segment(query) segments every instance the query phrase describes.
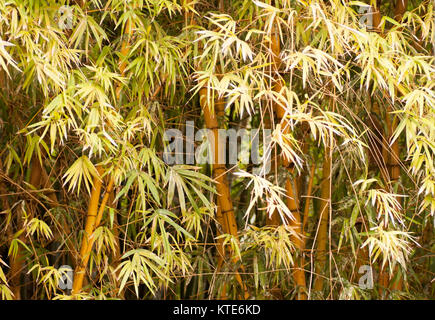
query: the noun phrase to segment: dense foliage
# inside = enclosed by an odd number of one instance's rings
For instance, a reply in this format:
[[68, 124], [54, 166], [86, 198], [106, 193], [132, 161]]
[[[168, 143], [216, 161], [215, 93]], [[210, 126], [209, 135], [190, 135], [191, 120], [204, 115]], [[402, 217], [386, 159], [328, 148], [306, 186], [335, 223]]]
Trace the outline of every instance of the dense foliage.
[[[0, 0], [0, 298], [5, 299], [150, 299], [192, 299], [225, 298], [256, 299], [433, 299], [435, 294], [434, 225], [435, 203], [435, 29], [434, 0], [260, 0], [209, 1], [189, 0]], [[231, 158], [230, 144], [218, 138], [218, 129], [258, 130], [260, 164], [236, 158], [236, 163], [216, 160], [219, 146], [227, 145], [225, 159]], [[183, 153], [176, 164], [164, 160], [172, 141], [167, 134], [171, 128], [182, 132]], [[188, 161], [191, 144], [209, 154], [209, 161]], [[209, 129], [209, 142], [189, 138], [187, 131]]]

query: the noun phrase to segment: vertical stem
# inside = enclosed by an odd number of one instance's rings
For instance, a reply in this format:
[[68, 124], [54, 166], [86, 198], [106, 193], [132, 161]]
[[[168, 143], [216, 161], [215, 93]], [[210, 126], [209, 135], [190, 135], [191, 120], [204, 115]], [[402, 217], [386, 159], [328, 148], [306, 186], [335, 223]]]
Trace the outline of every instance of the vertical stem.
[[[127, 65], [127, 60], [124, 60], [127, 56], [129, 52], [130, 48], [130, 40], [132, 33], [132, 23], [130, 19], [128, 19], [126, 24], [125, 31], [123, 36], [124, 36], [128, 37], [122, 41], [120, 53], [121, 53], [120, 63], [119, 64], [119, 68], [121, 76], [123, 76]], [[119, 99], [121, 90], [122, 90], [122, 86], [120, 84], [116, 89], [116, 95], [117, 99]]]
[[[79, 263], [76, 268], [74, 275], [72, 294], [77, 294], [82, 289], [84, 276], [85, 276], [87, 261], [88, 263], [90, 252], [91, 246], [87, 245], [91, 242], [90, 238], [94, 230], [95, 223], [97, 218], [98, 208], [102, 182], [100, 177], [94, 177], [93, 181], [93, 185], [89, 202], [84, 233], [80, 252]], [[98, 172], [101, 177], [103, 171], [101, 167], [97, 167]]]
[[[85, 228], [85, 234], [84, 234], [79, 258], [80, 262], [76, 268], [73, 284], [72, 294], [78, 293], [81, 289], [83, 285], [83, 281], [87, 264], [89, 259], [93, 244], [93, 240], [90, 238], [95, 229], [101, 221], [103, 213], [113, 187], [114, 182], [114, 178], [111, 176], [108, 187], [99, 208], [99, 200], [101, 192], [101, 188], [102, 182], [99, 177], [95, 177], [91, 194], [90, 202], [88, 208], [87, 218]], [[119, 68], [121, 76], [124, 75], [127, 63], [124, 59], [128, 54], [130, 48], [129, 46], [132, 33], [132, 23], [129, 19], [126, 24], [125, 31], [123, 36], [127, 35], [127, 38], [123, 39], [121, 46], [121, 58], [119, 62]], [[120, 85], [116, 89], [116, 98], [119, 99], [122, 88]], [[97, 169], [101, 177], [103, 173], [103, 169], [99, 166]]]
[[31, 172], [29, 181], [31, 185], [35, 187], [36, 188], [38, 188], [40, 184], [42, 171], [42, 167], [40, 162], [37, 156], [33, 156], [32, 158], [31, 167]]
[[[21, 273], [24, 268], [24, 257], [23, 252], [20, 245], [18, 245], [16, 255], [11, 257], [9, 274], [11, 279], [10, 283], [12, 291], [16, 300], [21, 300]], [[31, 172], [30, 176], [29, 183], [36, 188], [38, 188], [40, 184], [41, 180], [42, 167], [38, 157], [34, 155], [31, 162]], [[23, 228], [22, 210], [19, 207], [16, 211], [17, 225], [19, 229]], [[24, 231], [19, 237], [19, 238], [23, 243], [27, 243]]]
[[326, 146], [325, 151], [323, 166], [322, 180], [320, 188], [321, 188], [320, 213], [320, 222], [318, 234], [317, 256], [318, 266], [318, 271], [319, 275], [316, 279], [314, 286], [314, 290], [320, 291], [323, 289], [324, 281], [321, 275], [325, 267], [326, 261], [326, 247], [328, 235], [327, 228], [328, 230], [328, 224], [330, 213], [331, 189], [331, 146]]
[[[303, 238], [302, 227], [299, 205], [296, 178], [293, 182], [289, 176], [286, 181], [286, 186], [287, 206], [294, 216], [294, 220], [290, 220], [289, 223], [297, 235], [291, 237], [294, 244], [299, 251], [300, 256], [295, 262], [293, 277], [297, 287], [297, 300], [307, 300], [306, 289], [306, 284], [305, 273], [303, 269], [303, 252], [305, 245]], [[270, 47], [273, 58], [273, 65], [272, 72], [278, 73], [281, 62], [279, 57], [281, 50], [278, 30], [275, 26], [272, 31]], [[279, 123], [282, 123], [283, 129], [283, 134], [288, 133], [289, 127], [288, 121], [284, 119], [285, 113], [285, 109], [281, 106], [273, 102], [273, 107], [277, 116]], [[271, 76], [274, 79], [273, 90], [279, 93], [284, 85], [282, 78]], [[282, 160], [282, 164], [288, 169], [290, 176], [294, 173], [293, 164], [283, 157]], [[277, 218], [278, 215], [275, 211], [270, 221], [276, 223], [279, 218]]]
[[[0, 194], [2, 195], [1, 200], [2, 207], [3, 211], [7, 212], [9, 214], [8, 215], [12, 216], [11, 209], [8, 201], [8, 197], [4, 195], [8, 194], [5, 184], [4, 184], [2, 179], [0, 179]], [[9, 224], [6, 224], [5, 228], [6, 232], [6, 235], [9, 246], [10, 246], [10, 243], [13, 238], [12, 225], [12, 221], [9, 221]], [[16, 269], [16, 267], [12, 268], [12, 267], [15, 262], [16, 258], [10, 257], [10, 270], [15, 269]], [[10, 274], [10, 281], [12, 285], [15, 273], [10, 271], [9, 276]], [[14, 291], [18, 291], [19, 294], [19, 290], [12, 288], [11, 288], [15, 298], [17, 299], [17, 297]], [[0, 160], [0, 169], [1, 171], [3, 166], [1, 159]], [[6, 215], [6, 223], [8, 219]], [[0, 77], [2, 76], [0, 73]]]
[[408, 2], [408, 0], [397, 0], [394, 12], [394, 18], [396, 21], [400, 21], [402, 18], [407, 8]]
[[[230, 229], [227, 216], [222, 214], [222, 210], [219, 204], [217, 208], [216, 218], [222, 229], [217, 231], [219, 235], [229, 233], [233, 235], [237, 235], [237, 232], [234, 234], [229, 231]], [[222, 266], [225, 259], [225, 249], [223, 243], [224, 239], [220, 238], [222, 239], [218, 239], [218, 269], [219, 271], [221, 266]], [[215, 106], [218, 119], [224, 115], [224, 103], [223, 99], [216, 99]], [[215, 149], [214, 151], [214, 158], [213, 160], [215, 164], [219, 163], [218, 149], [220, 144], [219, 138], [216, 139], [216, 134], [218, 134], [218, 131], [213, 132], [213, 138], [215, 139], [214, 144]], [[225, 169], [225, 165], [221, 165], [224, 167]], [[224, 178], [224, 179], [226, 183], [226, 178]], [[215, 169], [212, 170], [215, 172]]]
[[[263, 119], [262, 120], [264, 128], [265, 129], [272, 129], [273, 127], [273, 114], [271, 108], [268, 107], [270, 106], [266, 106], [264, 113]], [[275, 210], [271, 215], [267, 214], [266, 217], [266, 225], [269, 226], [279, 226], [281, 223], [281, 219], [279, 215]], [[273, 173], [276, 178], [278, 172], [277, 167], [277, 158], [273, 158], [266, 160], [270, 162], [269, 166], [272, 167], [273, 164]]]
[[303, 222], [302, 229], [303, 235], [304, 233], [308, 222], [309, 208], [311, 200], [312, 190], [315, 172], [316, 165], [314, 162], [311, 166], [310, 171], [310, 176], [308, 184], [306, 198], [304, 210], [303, 215]]
[[[385, 137], [385, 133], [380, 125], [376, 125], [375, 131], [376, 129], [382, 140], [382, 153], [378, 156], [381, 163], [380, 168], [382, 176], [385, 182], [389, 182], [390, 178], [390, 173], [387, 167], [387, 163], [389, 156], [389, 152], [385, 145], [385, 141], [389, 141]], [[381, 295], [388, 286], [389, 278], [388, 274], [381, 265], [379, 271], [379, 280], [378, 278], [379, 294]], [[379, 26], [381, 22], [381, 11], [380, 13], [381, 0], [377, 0], [376, 7], [374, 9], [373, 20], [375, 31], [379, 32]], [[390, 123], [388, 113], [386, 120], [387, 124], [387, 127], [390, 127]], [[379, 107], [375, 110], [379, 115]], [[376, 102], [372, 104], [376, 107], [378, 107]], [[396, 6], [395, 17], [397, 14], [397, 8]], [[397, 0], [400, 2], [402, 0]]]
[[[295, 220], [290, 220], [290, 225], [293, 229], [296, 235], [291, 237], [292, 241], [295, 245], [295, 246], [299, 251], [300, 256], [296, 259], [293, 277], [297, 286], [297, 293], [298, 291], [297, 300], [306, 300], [307, 296], [305, 291], [306, 289], [306, 284], [305, 273], [303, 267], [303, 250], [305, 249], [305, 245], [304, 236], [302, 230], [302, 226], [300, 213], [299, 208], [299, 203], [297, 199], [298, 192], [295, 184], [295, 181], [288, 177], [286, 181], [287, 199], [287, 205], [293, 216]], [[289, 169], [290, 173], [292, 173], [294, 169]]]
[[[11, 256], [9, 264], [10, 268], [8, 276], [10, 280], [9, 281], [9, 285], [11, 286], [11, 290], [16, 300], [20, 300], [21, 296], [20, 295], [20, 285], [19, 283], [22, 265], [22, 255], [20, 247], [18, 247], [18, 251], [16, 256]], [[7, 196], [1, 197], [3, 210], [7, 211], [11, 216], [12, 214], [11, 210]], [[10, 220], [10, 225], [6, 225], [6, 231], [9, 244], [10, 246], [10, 241], [13, 239], [12, 224]], [[5, 196], [8, 193], [4, 184], [0, 179], [0, 193]], [[0, 158], [0, 168], [2, 168], [2, 163]]]
[[[217, 217], [218, 221], [221, 225], [224, 233], [230, 234], [235, 237], [237, 237], [238, 230], [233, 206], [227, 179], [225, 164], [221, 164], [219, 160], [219, 146], [223, 144], [219, 139], [218, 127], [219, 128], [217, 117], [215, 112], [211, 110], [207, 103], [207, 88], [202, 88], [199, 93], [200, 99], [200, 104], [204, 114], [204, 118], [206, 126], [213, 134], [213, 177], [216, 183], [217, 196], [217, 200], [220, 211]], [[236, 279], [245, 291], [245, 298], [249, 297], [239, 273], [236, 271]], [[233, 262], [237, 262], [239, 258], [233, 258]], [[221, 247], [220, 252], [225, 251]], [[219, 105], [219, 100], [215, 105]]]
[[[396, 139], [391, 147], [391, 151], [389, 155], [389, 164], [390, 182], [390, 186], [393, 190], [395, 184], [397, 183], [400, 177], [400, 150], [399, 139]], [[394, 12], [394, 16], [395, 20], [400, 21], [406, 11], [408, 0], [397, 0]], [[389, 139], [390, 140], [397, 128], [398, 117], [393, 114], [390, 116], [387, 112], [387, 125], [388, 129]], [[396, 266], [394, 274], [398, 274], [398, 278], [395, 282], [392, 278], [389, 287], [394, 290], [402, 290], [403, 281], [402, 277], [399, 273], [398, 266]], [[397, 196], [396, 200], [400, 203], [402, 202], [402, 198]], [[390, 105], [388, 112], [393, 111]]]
[[374, 31], [379, 32], [380, 32], [379, 26], [380, 28], [381, 20], [382, 16], [380, 11], [381, 1], [382, 0], [377, 0], [374, 8], [372, 8], [373, 10], [373, 21]]
[[[15, 300], [21, 300], [21, 273], [24, 268], [24, 261], [25, 257], [21, 248], [21, 244], [19, 244], [17, 248], [16, 256], [11, 256], [9, 275], [10, 275], [10, 282], [11, 290], [14, 296]], [[16, 210], [17, 214], [17, 218], [18, 228], [21, 229], [23, 228], [23, 222], [22, 215], [23, 213], [19, 205]], [[23, 233], [18, 237], [22, 242], [26, 242], [24, 230]]]
[[[66, 244], [69, 251], [69, 254], [72, 260], [74, 266], [76, 266], [77, 262], [76, 258], [78, 253], [72, 240], [72, 236], [70, 238], [71, 230], [69, 226], [64, 219], [61, 225], [63, 233], [67, 235], [66, 240]], [[51, 208], [58, 207], [59, 205], [58, 199], [55, 191], [51, 191], [47, 193], [47, 197], [51, 200], [49, 204]], [[41, 181], [44, 188], [51, 188], [48, 174], [44, 167], [42, 167], [41, 177]]]

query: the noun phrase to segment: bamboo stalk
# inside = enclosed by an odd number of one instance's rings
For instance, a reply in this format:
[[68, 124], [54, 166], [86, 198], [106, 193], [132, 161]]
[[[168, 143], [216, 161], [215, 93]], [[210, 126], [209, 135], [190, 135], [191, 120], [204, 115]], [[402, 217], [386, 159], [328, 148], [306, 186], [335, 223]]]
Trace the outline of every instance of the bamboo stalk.
[[[290, 237], [302, 256], [295, 260], [295, 270], [292, 275], [297, 286], [297, 300], [307, 300], [306, 289], [306, 284], [305, 273], [303, 269], [303, 251], [305, 247], [302, 230], [302, 222], [300, 214], [296, 179], [293, 183], [292, 178], [287, 178], [286, 183], [286, 187], [287, 205], [289, 209], [293, 214], [294, 220], [288, 220], [289, 224], [297, 235]], [[272, 32], [270, 47], [273, 58], [273, 72], [278, 73], [281, 62], [279, 56], [281, 51], [278, 31], [275, 26]], [[283, 124], [283, 134], [288, 133], [289, 127], [288, 121], [284, 118], [285, 114], [285, 109], [276, 103], [273, 103], [273, 108], [277, 116], [278, 122]], [[279, 77], [271, 77], [274, 79], [273, 90], [276, 92], [280, 92], [284, 84], [283, 80]], [[293, 163], [291, 163], [284, 157], [282, 157], [282, 165], [288, 169], [290, 176], [293, 174]], [[277, 213], [275, 211], [270, 219], [271, 222], [276, 223], [280, 220]]]
[[308, 184], [306, 198], [304, 210], [303, 215], [303, 220], [302, 229], [303, 235], [304, 233], [308, 222], [309, 208], [311, 200], [312, 190], [315, 173], [316, 164], [314, 162], [311, 166], [310, 171], [310, 176]]
[[[267, 214], [266, 217], [266, 225], [269, 226], [278, 226], [281, 224], [281, 220], [279, 214], [274, 210], [271, 215]], [[266, 108], [264, 113], [263, 124], [263, 125], [265, 129], [272, 129], [273, 115], [270, 111], [270, 108]], [[273, 165], [274, 174], [276, 175], [277, 173], [277, 165], [275, 165], [275, 163], [280, 160], [276, 159], [269, 159], [266, 161], [270, 161], [270, 168]]]
[[114, 179], [113, 176], [112, 176], [107, 187], [107, 189], [103, 198], [100, 205], [96, 219], [95, 224], [95, 230], [100, 225], [103, 215], [107, 202], [108, 201], [113, 190], [114, 183]]
[[[9, 212], [9, 215], [11, 215], [11, 210], [7, 197], [2, 196], [1, 198], [1, 202], [3, 211]], [[13, 235], [11, 225], [11, 220], [8, 225], [7, 223], [5, 227], [8, 245], [10, 246], [10, 243], [13, 237]], [[0, 194], [3, 195], [7, 194], [7, 191], [5, 186], [2, 180], [0, 180]], [[2, 165], [0, 158], [0, 169]]]
[[[277, 72], [279, 68], [280, 62], [279, 56], [281, 48], [280, 47], [280, 42], [279, 38], [276, 33], [275, 27], [272, 32], [271, 38], [268, 44], [272, 55], [272, 65], [270, 73], [272, 81], [273, 81], [272, 88], [275, 92], [280, 92], [283, 86], [282, 79], [274, 77], [273, 72]], [[271, 214], [266, 215], [266, 225], [276, 227], [282, 224], [283, 222], [277, 210], [275, 210]], [[264, 121], [265, 128], [272, 129], [273, 115], [266, 106], [265, 118]], [[284, 116], [285, 111], [274, 103], [272, 101], [272, 108], [273, 112], [277, 115], [278, 122], [279, 124]], [[278, 285], [278, 287], [270, 289], [270, 293], [275, 297], [281, 299], [283, 295], [281, 288]], [[277, 171], [278, 164], [276, 163], [274, 167], [275, 175], [277, 174], [278, 170]], [[275, 160], [275, 162], [281, 162], [286, 160], [281, 158]], [[299, 277], [295, 278], [294, 273], [292, 275], [295, 280], [296, 285], [299, 287], [296, 281]], [[297, 263], [295, 270], [299, 270]]]
[[[387, 181], [391, 191], [394, 192], [394, 186], [398, 181], [400, 177], [400, 146], [397, 138], [392, 145], [388, 155], [388, 165], [389, 181]], [[380, 294], [382, 294], [383, 290], [387, 288], [398, 290], [402, 290], [402, 277], [398, 274], [398, 279], [394, 280], [392, 275], [388, 274], [388, 272], [382, 268], [380, 273], [379, 282], [380, 289]], [[394, 133], [397, 127], [397, 118], [392, 119], [388, 113], [392, 111], [390, 106], [386, 116], [387, 129], [387, 133], [389, 136], [389, 141]], [[400, 205], [402, 201], [402, 197], [395, 197]], [[397, 275], [399, 272], [397, 265], [393, 274]]]
[[[11, 257], [9, 275], [10, 279], [11, 290], [13, 293], [16, 300], [21, 300], [21, 273], [24, 268], [24, 255], [20, 245], [18, 245], [16, 255], [13, 257]], [[41, 180], [42, 167], [39, 159], [33, 155], [31, 163], [31, 171], [29, 181], [30, 184], [36, 188], [38, 188], [40, 184]], [[24, 229], [24, 223], [22, 219], [22, 213], [21, 209], [17, 209], [17, 224], [19, 229]], [[27, 243], [24, 231], [19, 237], [20, 241]]]
[[[217, 239], [218, 243], [217, 242], [218, 262], [217, 271], [219, 272], [220, 271], [222, 266], [225, 259], [225, 251], [223, 243], [224, 239], [221, 238]], [[220, 226], [223, 226], [225, 222], [222, 215], [221, 208], [220, 206], [217, 206], [216, 220], [217, 220]], [[219, 236], [225, 233], [218, 229], [218, 236]]]
[[[111, 193], [112, 193], [114, 183], [114, 179], [112, 178], [111, 178], [108, 185], [107, 189], [102, 200], [92, 228], [94, 232], [99, 226], [101, 222], [106, 205]], [[92, 249], [95, 239], [92, 237], [90, 237], [85, 250], [86, 254], [84, 255], [85, 259], [84, 265], [86, 266], [89, 258], [90, 253]]]
[[314, 289], [318, 291], [323, 290], [324, 283], [324, 279], [321, 275], [325, 267], [326, 261], [326, 247], [328, 236], [328, 224], [330, 213], [331, 189], [331, 147], [327, 146], [325, 149], [325, 153], [324, 157], [323, 166], [322, 180], [320, 188], [321, 188], [320, 213], [320, 218], [318, 234], [317, 256], [318, 266], [318, 271], [319, 275], [316, 279], [314, 285]]
[[[118, 290], [120, 281], [119, 276], [121, 270], [117, 268], [121, 260], [122, 254], [121, 247], [122, 249], [120, 238], [120, 226], [118, 218], [118, 214], [115, 210], [113, 220], [113, 230], [114, 238], [116, 239], [116, 243], [115, 250], [113, 254], [113, 259], [111, 265], [112, 270], [115, 270], [115, 272], [109, 274], [113, 282], [114, 286], [111, 291], [118, 295], [122, 301], [125, 297], [125, 287], [120, 291]], [[117, 208], [118, 200], [115, 201], [115, 195], [114, 188], [112, 188], [109, 194], [109, 201], [108, 199], [109, 204], [115, 208]]]
[[[94, 180], [94, 187], [92, 191], [89, 205], [87, 219], [85, 227], [85, 232], [80, 253], [80, 260], [81, 262], [76, 269], [73, 285], [73, 294], [77, 293], [82, 289], [85, 270], [89, 259], [93, 244], [92, 234], [101, 221], [105, 208], [111, 192], [113, 190], [114, 178], [111, 176], [107, 189], [100, 206], [99, 205], [99, 201], [101, 190], [101, 180], [97, 176]], [[128, 20], [126, 24], [124, 35], [128, 36], [121, 42], [121, 57], [119, 63], [119, 68], [121, 76], [123, 76], [127, 65], [127, 62], [123, 59], [127, 56], [130, 49], [130, 41], [132, 34], [132, 25], [131, 20]], [[119, 99], [122, 88], [119, 84], [116, 89], [116, 98]], [[103, 174], [103, 169], [99, 166], [97, 169], [101, 177]]]
[[408, 3], [408, 0], [397, 0], [394, 13], [394, 18], [396, 21], [400, 21], [406, 11]]
[[[107, 189], [102, 200], [92, 228], [94, 232], [99, 226], [101, 222], [106, 205], [111, 193], [112, 193], [114, 183], [114, 179], [112, 178], [111, 178], [108, 185]], [[85, 256], [84, 254], [85, 260], [84, 264], [86, 267], [89, 257], [90, 253], [92, 249], [95, 239], [92, 237], [90, 237], [85, 250]]]
[[[214, 143], [213, 158], [213, 177], [216, 183], [217, 197], [217, 208], [216, 219], [222, 229], [222, 232], [218, 230], [218, 235], [229, 234], [237, 238], [238, 236], [238, 229], [226, 174], [226, 169], [225, 165], [220, 163], [219, 158], [219, 145], [222, 145], [219, 139], [218, 129], [219, 127], [217, 112], [218, 116], [223, 116], [224, 112], [224, 99], [218, 98], [215, 103], [216, 111], [212, 110], [207, 102], [207, 89], [203, 87], [199, 92], [200, 105], [204, 114], [204, 118], [207, 129], [212, 131]], [[219, 271], [223, 264], [226, 255], [226, 251], [223, 244], [224, 239], [218, 239], [217, 247], [218, 255], [218, 263], [217, 270]], [[242, 280], [240, 274], [236, 271], [235, 278], [244, 290], [244, 297], [246, 300], [249, 296], [247, 289]], [[190, 20], [192, 25], [196, 23], [193, 14], [186, 10], [184, 14], [185, 23]], [[227, 299], [226, 286], [224, 285], [221, 292], [221, 299]], [[219, 1], [219, 7], [220, 11], [224, 11], [224, 6], [223, 1]], [[237, 263], [238, 258], [234, 257], [232, 262]]]
[[[286, 182], [287, 198], [287, 205], [293, 216], [295, 220], [290, 220], [290, 225], [293, 229], [297, 236], [291, 236], [292, 241], [297, 249], [298, 249], [300, 254], [299, 261], [295, 262], [295, 269], [293, 273], [293, 277], [297, 286], [297, 290], [298, 294], [297, 296], [298, 300], [307, 300], [306, 288], [306, 284], [305, 273], [303, 269], [303, 251], [305, 247], [304, 234], [303, 236], [301, 220], [299, 209], [299, 204], [297, 200], [297, 188], [291, 178], [287, 178]], [[293, 168], [288, 171], [292, 172]]]
[[[119, 228], [118, 215], [116, 211], [114, 212], [113, 223], [113, 233], [116, 240], [116, 250], [114, 253], [114, 262], [118, 262], [122, 256], [121, 251], [120, 235]], [[113, 205], [116, 209], [117, 205], [117, 200], [115, 203], [115, 196], [114, 189], [113, 186], [109, 194], [109, 204]]]
[[[121, 53], [120, 63], [119, 64], [119, 68], [121, 76], [123, 76], [127, 65], [127, 61], [122, 58], [126, 58], [129, 52], [130, 48], [130, 40], [132, 33], [132, 24], [130, 20], [128, 20], [126, 24], [124, 36], [128, 37], [122, 41], [120, 53]], [[122, 88], [122, 86], [118, 85], [116, 89], [116, 95], [117, 99], [119, 99]]]
[[[393, 188], [395, 183], [397, 183], [400, 177], [400, 150], [399, 139], [396, 139], [391, 146], [391, 151], [389, 155], [389, 165], [390, 183], [390, 187]], [[386, 119], [388, 130], [389, 138], [389, 142], [396, 131], [397, 125], [398, 117], [390, 116], [389, 112], [393, 111], [390, 105], [389, 106]], [[397, 0], [395, 8], [394, 15], [395, 20], [400, 21], [406, 11], [408, 0]], [[396, 266], [394, 274], [398, 274], [398, 279], [394, 280], [389, 277], [389, 287], [394, 290], [402, 290], [403, 279], [398, 270], [398, 266]], [[402, 202], [402, 198], [397, 196], [396, 200], [400, 203]]]
[[[20, 293], [19, 276], [20, 278], [21, 264], [22, 256], [20, 247], [18, 247], [18, 251], [15, 257], [11, 256], [9, 264], [10, 269], [8, 273], [9, 283], [12, 292], [14, 296], [14, 299], [19, 300], [21, 299]], [[10, 206], [7, 197], [1, 197], [3, 210], [8, 211], [10, 215], [12, 215]], [[6, 229], [9, 247], [13, 237], [12, 226], [7, 224]], [[0, 192], [2, 195], [7, 194], [6, 188], [2, 180], [0, 180]], [[0, 158], [0, 168], [2, 168], [2, 163]]]
[[31, 168], [31, 172], [29, 181], [31, 185], [38, 189], [39, 186], [41, 181], [42, 167], [39, 159], [35, 156], [32, 157]]
[[[78, 265], [77, 264], [77, 259], [78, 253], [72, 240], [70, 227], [64, 219], [61, 226], [63, 233], [67, 235], [66, 242], [68, 250], [74, 266]], [[47, 196], [50, 201], [49, 204], [52, 208], [60, 206], [55, 192], [51, 191], [47, 192]], [[42, 167], [41, 176], [42, 184], [44, 188], [51, 188], [50, 184], [49, 177], [44, 167]]]
[[[354, 282], [359, 274], [359, 270], [361, 266], [370, 264], [369, 259], [369, 254], [368, 247], [366, 246], [362, 248], [358, 247], [355, 253], [356, 259], [355, 268], [354, 268], [349, 281]], [[366, 226], [363, 219], [361, 217], [356, 220], [355, 225], [356, 230], [361, 233], [365, 231], [366, 231]]]
[[[201, 105], [204, 113], [204, 117], [207, 128], [212, 131], [214, 141], [213, 142], [213, 176], [216, 182], [216, 187], [218, 194], [217, 198], [220, 208], [221, 214], [217, 216], [218, 222], [222, 225], [224, 232], [237, 237], [237, 227], [231, 198], [226, 175], [226, 168], [225, 164], [220, 163], [219, 154], [219, 147], [224, 142], [220, 140], [218, 130], [219, 127], [217, 118], [215, 113], [211, 111], [205, 102], [207, 98], [207, 89], [203, 88], [200, 92]], [[217, 101], [215, 107], [217, 108], [221, 101]]]
[[376, 4], [373, 8], [372, 6], [373, 12], [372, 16], [373, 18], [373, 23], [374, 31], [379, 32], [380, 32], [380, 30], [381, 18], [382, 18], [380, 10], [382, 0], [377, 0], [376, 3]]
[[[217, 196], [217, 200], [220, 213], [218, 211], [217, 218], [218, 222], [222, 227], [223, 233], [232, 235], [237, 238], [238, 231], [235, 216], [226, 174], [226, 169], [225, 164], [220, 164], [219, 153], [219, 147], [222, 143], [219, 138], [218, 128], [219, 128], [218, 120], [215, 112], [211, 110], [207, 103], [207, 88], [201, 88], [199, 93], [201, 109], [203, 110], [206, 127], [212, 132], [213, 136], [213, 177], [216, 183]], [[247, 299], [249, 295], [239, 273], [236, 271], [236, 279], [245, 291], [244, 295]], [[232, 262], [237, 263], [238, 262], [238, 258], [234, 257]], [[222, 253], [226, 252], [224, 248], [217, 249]], [[218, 242], [218, 247], [223, 245]], [[216, 105], [222, 102], [217, 101]]]
[[[400, 149], [399, 140], [396, 139], [384, 156], [387, 159], [388, 175], [384, 176], [385, 181], [389, 186], [392, 191], [393, 185], [400, 179]], [[401, 276], [395, 282], [393, 280], [385, 269], [381, 267], [378, 283], [379, 283], [379, 294], [382, 295], [385, 289], [389, 288], [397, 290], [402, 290], [402, 286], [403, 280]], [[397, 127], [397, 117], [391, 116], [389, 115], [393, 110], [389, 105], [385, 119], [387, 126], [387, 130], [386, 134], [388, 137], [387, 141], [390, 141]], [[400, 21], [406, 11], [408, 2], [407, 0], [397, 0], [394, 12], [394, 18], [398, 21]], [[398, 268], [396, 265], [394, 274], [398, 274]], [[396, 200], [400, 203], [402, 200], [399, 196]]]
[[[21, 300], [21, 274], [24, 268], [24, 256], [22, 248], [21, 250], [21, 245], [18, 245], [16, 255], [11, 257], [9, 274], [10, 282], [10, 287], [13, 294], [15, 300]], [[19, 228], [22, 229], [24, 228], [22, 218], [22, 211], [19, 206], [16, 211], [17, 213], [17, 220]], [[25, 234], [24, 232], [19, 236], [19, 240], [25, 243], [26, 239], [25, 238]]]
[[[380, 123], [375, 116], [380, 114], [380, 109], [378, 103], [371, 98], [372, 102], [372, 109], [369, 115], [370, 120], [375, 134], [370, 138], [369, 145], [370, 163], [373, 168], [377, 164], [380, 170], [381, 175], [384, 181], [388, 183], [390, 180], [390, 173], [388, 169], [389, 150], [388, 149], [385, 142], [386, 141], [385, 137], [389, 133], [385, 133]], [[388, 287], [389, 276], [382, 266], [379, 267], [378, 290], [381, 296], [384, 290], [384, 289]], [[374, 31], [380, 32], [381, 14], [380, 10], [381, 0], [378, 0], [374, 8], [372, 6], [373, 12], [373, 23]], [[389, 118], [387, 113], [386, 118], [388, 127]]]
[[[223, 235], [221, 234], [229, 233], [230, 228], [228, 224], [228, 219], [222, 213], [221, 206], [218, 205], [217, 208], [216, 219], [222, 228], [222, 232], [218, 228], [218, 235]], [[223, 243], [224, 239], [220, 238], [218, 241], [218, 248], [217, 246], [218, 254], [218, 266], [217, 270], [219, 271], [223, 264], [225, 259], [225, 249]], [[223, 99], [217, 99], [215, 106], [217, 114], [218, 119], [224, 116], [224, 103]], [[215, 139], [214, 143], [215, 149], [214, 160], [214, 164], [219, 162], [218, 152], [218, 148], [220, 141]]]
[[[389, 181], [389, 174], [387, 166], [387, 160], [389, 156], [387, 148], [385, 144], [385, 133], [380, 124], [376, 121], [374, 121], [372, 116], [370, 116], [371, 120], [375, 125], [375, 129], [381, 142], [374, 142], [374, 143], [377, 148], [371, 148], [372, 150], [377, 151], [377, 155], [375, 154], [374, 160], [379, 162], [379, 167], [384, 181], [387, 182]], [[379, 274], [378, 283], [379, 293], [381, 296], [384, 289], [388, 287], [389, 275], [381, 265], [379, 268]], [[374, 9], [373, 17], [373, 21], [374, 27], [376, 32], [381, 32], [379, 28], [381, 21], [381, 11], [380, 13], [381, 0], [378, 0]], [[375, 107], [372, 111], [376, 114], [380, 114], [379, 107], [376, 101], [371, 105]], [[382, 152], [380, 151], [379, 144], [381, 143]]]
[[[80, 256], [78, 260], [80, 263], [78, 264], [74, 273], [72, 295], [79, 293], [81, 291], [86, 270], [86, 266], [89, 258], [90, 252], [90, 246], [88, 246], [91, 240], [90, 237], [92, 236], [98, 212], [98, 207], [101, 190], [102, 182], [100, 177], [94, 177], [93, 181], [93, 185], [89, 202], [84, 233], [80, 252]], [[101, 167], [97, 167], [97, 170], [100, 176], [103, 174], [103, 170]]]
[[[400, 148], [399, 143], [397, 138], [392, 146], [391, 150], [391, 154], [389, 158], [390, 174], [391, 179], [390, 181], [392, 189], [393, 185], [397, 183], [400, 177], [400, 162], [399, 158], [400, 154]], [[399, 279], [389, 284], [391, 288], [397, 290], [402, 290], [402, 278], [399, 274]], [[390, 131], [390, 135], [391, 137], [396, 129], [397, 125], [396, 121], [391, 121], [393, 122], [387, 124], [389, 125], [391, 124]], [[402, 197], [395, 197], [399, 204], [403, 203], [402, 202]], [[398, 266], [396, 266], [394, 274], [398, 274]], [[390, 280], [393, 281], [393, 279]]]

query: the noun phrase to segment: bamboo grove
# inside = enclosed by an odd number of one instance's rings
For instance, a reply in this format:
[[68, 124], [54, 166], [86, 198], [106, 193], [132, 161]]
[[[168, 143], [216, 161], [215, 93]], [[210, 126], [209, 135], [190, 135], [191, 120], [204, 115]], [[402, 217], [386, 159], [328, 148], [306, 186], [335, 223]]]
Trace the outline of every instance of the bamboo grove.
[[[435, 297], [434, 223], [435, 205], [435, 2], [431, 0], [211, 0], [0, 0], [0, 299], [430, 299]], [[258, 132], [260, 162], [229, 161], [231, 141], [221, 138], [219, 130], [245, 130]], [[182, 161], [170, 165], [165, 159], [165, 150], [174, 142], [165, 135], [174, 128], [182, 132], [182, 154], [168, 154]], [[186, 132], [211, 132], [206, 143]], [[210, 161], [198, 162], [196, 156], [204, 150]], [[219, 159], [219, 148], [225, 148], [224, 159]]]

